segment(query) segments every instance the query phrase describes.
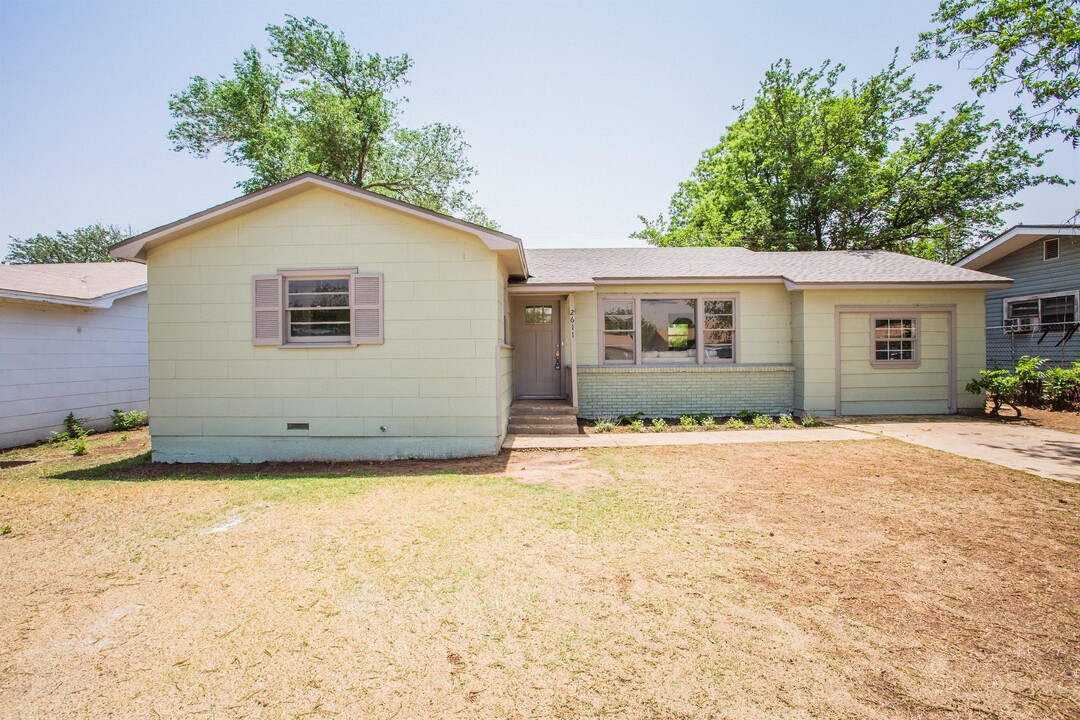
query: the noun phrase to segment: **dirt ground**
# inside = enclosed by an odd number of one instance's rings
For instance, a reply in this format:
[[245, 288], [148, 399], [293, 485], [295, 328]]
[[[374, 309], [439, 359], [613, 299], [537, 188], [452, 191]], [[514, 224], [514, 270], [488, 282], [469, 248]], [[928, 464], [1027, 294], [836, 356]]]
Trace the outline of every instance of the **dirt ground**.
[[1000, 414], [995, 420], [1006, 423], [1019, 423], [1037, 427], [1042, 427], [1067, 432], [1080, 433], [1080, 409], [1076, 409], [1061, 411], [1053, 411], [1046, 409], [1021, 406], [1022, 416], [1017, 418], [1012, 409], [1006, 406], [1001, 409]]
[[9, 717], [426, 718], [1077, 718], [1080, 714], [1080, 488], [887, 440], [517, 453], [470, 461], [240, 466], [147, 466], [145, 433], [94, 436], [89, 456], [74, 459], [65, 448], [33, 448], [0, 454], [0, 706]]

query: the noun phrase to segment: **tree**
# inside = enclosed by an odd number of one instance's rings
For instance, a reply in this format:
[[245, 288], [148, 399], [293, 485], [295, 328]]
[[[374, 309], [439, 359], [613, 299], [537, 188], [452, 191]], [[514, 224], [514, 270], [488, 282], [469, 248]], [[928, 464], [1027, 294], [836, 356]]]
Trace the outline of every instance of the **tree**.
[[176, 151], [187, 151], [204, 158], [215, 148], [223, 148], [228, 162], [247, 168], [253, 176], [237, 185], [247, 193], [309, 171], [444, 213], [494, 227], [465, 188], [475, 171], [466, 158], [467, 145], [459, 128], [437, 122], [413, 130], [400, 125], [401, 105], [407, 99], [399, 95], [413, 61], [406, 54], [388, 57], [353, 50], [342, 35], [311, 18], [288, 17], [283, 25], [268, 25], [270, 63], [255, 47], [247, 49], [233, 67], [234, 75], [210, 81], [196, 75], [184, 91], [171, 96], [169, 107], [177, 122], [168, 135]]
[[969, 83], [977, 95], [992, 93], [1005, 86], [1013, 87], [1015, 96], [1026, 98], [1031, 108], [1019, 105], [1010, 112], [1011, 118], [1032, 140], [1060, 133], [1075, 149], [1080, 143], [1080, 4], [1075, 0], [941, 0], [932, 18], [939, 26], [920, 35], [920, 43], [914, 56], [916, 60], [958, 57], [958, 65], [971, 58], [979, 60], [977, 73]]
[[76, 229], [70, 233], [59, 231], [53, 236], [38, 234], [29, 238], [21, 239], [12, 237], [8, 252], [3, 262], [8, 264], [108, 262], [117, 260], [108, 254], [110, 246], [127, 238], [131, 233], [113, 225], [104, 225], [99, 222], [88, 226]]
[[908, 68], [898, 68], [895, 56], [887, 68], [865, 81], [854, 81], [847, 90], [838, 86], [844, 67], [827, 61], [819, 68], [794, 72], [788, 59], [770, 66], [752, 106], [736, 105], [739, 116], [716, 145], [703, 153], [689, 180], [681, 184], [671, 201], [668, 214], [651, 221], [641, 217], [645, 227], [632, 235], [656, 245], [728, 245], [779, 251], [814, 250], [887, 249], [946, 261], [956, 259], [979, 237], [1000, 225], [1000, 213], [1019, 206], [1006, 200], [1021, 189], [1044, 182], [1061, 183], [1061, 178], [1033, 173], [1042, 163], [1042, 154], [1031, 154], [1013, 131], [985, 118], [980, 105], [962, 102], [947, 113], [931, 114], [929, 107], [939, 86], [917, 87]]

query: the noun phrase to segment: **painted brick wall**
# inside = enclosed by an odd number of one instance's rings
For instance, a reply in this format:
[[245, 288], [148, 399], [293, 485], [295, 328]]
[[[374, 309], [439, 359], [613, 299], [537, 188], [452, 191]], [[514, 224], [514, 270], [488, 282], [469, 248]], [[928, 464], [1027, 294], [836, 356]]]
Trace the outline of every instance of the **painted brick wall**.
[[649, 417], [677, 417], [683, 414], [709, 413], [715, 415], [729, 415], [745, 410], [774, 414], [791, 413], [793, 405], [794, 368], [787, 364], [772, 365], [704, 367], [580, 367], [578, 372], [579, 414], [585, 418], [642, 412]]

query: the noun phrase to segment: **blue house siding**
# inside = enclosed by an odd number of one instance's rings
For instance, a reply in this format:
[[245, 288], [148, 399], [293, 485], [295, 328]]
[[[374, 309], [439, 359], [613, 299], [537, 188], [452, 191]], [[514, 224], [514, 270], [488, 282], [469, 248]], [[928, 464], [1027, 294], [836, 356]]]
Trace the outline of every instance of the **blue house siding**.
[[1006, 333], [1001, 329], [1004, 324], [1004, 302], [1006, 298], [1053, 294], [1080, 290], [1080, 237], [1061, 236], [1059, 240], [1059, 258], [1043, 261], [1044, 240], [1037, 240], [980, 269], [981, 271], [1014, 279], [1012, 288], [988, 290], [986, 294], [987, 354], [987, 367], [1002, 366], [1012, 363], [1022, 355], [1039, 355], [1056, 364], [1068, 364], [1077, 359], [1080, 352], [1080, 332], [1074, 335], [1067, 345], [1054, 346], [1062, 337], [1060, 333], [1051, 333], [1039, 343], [1041, 333], [1023, 334]]

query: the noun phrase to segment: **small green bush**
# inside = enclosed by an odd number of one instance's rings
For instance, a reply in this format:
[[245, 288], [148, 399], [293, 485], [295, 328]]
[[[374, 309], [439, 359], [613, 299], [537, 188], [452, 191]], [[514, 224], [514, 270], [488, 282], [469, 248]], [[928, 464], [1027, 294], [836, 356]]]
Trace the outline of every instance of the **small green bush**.
[[699, 426], [698, 420], [693, 416], [684, 415], [680, 417], [679, 422], [680, 426], [684, 428], [695, 428]]
[[594, 428], [598, 433], [607, 433], [613, 431], [617, 424], [617, 420], [607, 416], [601, 416], [595, 421]]
[[731, 417], [724, 423], [724, 427], [731, 430], [738, 430], [746, 428], [746, 423], [738, 417]]
[[7, 524], [0, 527], [0, 535], [7, 535], [12, 533], [13, 529], [11, 525]]
[[1080, 388], [1080, 360], [1073, 363], [1071, 368], [1054, 367], [1044, 372], [1042, 391], [1044, 400], [1050, 403], [1053, 410], [1063, 410], [1067, 409], [1069, 397]]
[[774, 422], [771, 416], [760, 414], [756, 414], [751, 421], [755, 428], [771, 428], [774, 426]]
[[145, 424], [147, 417], [147, 412], [134, 410], [124, 411], [117, 409], [113, 409], [112, 414], [112, 421], [114, 430], [128, 430], [138, 428]]
[[89, 453], [85, 437], [78, 437], [73, 440], [72, 447], [73, 455], [78, 456], [83, 456]]
[[634, 432], [640, 433], [645, 431], [644, 421], [640, 419], [635, 419], [629, 422], [629, 426], [630, 430]]
[[740, 420], [744, 423], [751, 423], [757, 415], [757, 413], [753, 411], [744, 409], [738, 412], [734, 417]]
[[714, 418], [710, 416], [706, 416], [701, 422], [701, 426], [703, 429], [708, 431], [715, 430], [717, 426], [717, 424]]
[[801, 423], [803, 427], [812, 427], [816, 426], [820, 424], [820, 420], [810, 412], [804, 412], [801, 419]]
[[658, 417], [653, 419], [651, 425], [653, 432], [664, 432], [667, 428], [667, 424], [664, 418]]
[[76, 418], [73, 412], [69, 412], [63, 421], [65, 427], [64, 431], [57, 433], [54, 432], [48, 442], [58, 443], [85, 438], [90, 432], [84, 428], [83, 423], [87, 422], [87, 418]]
[[794, 428], [798, 426], [790, 414], [782, 414], [779, 418], [778, 422], [781, 427], [786, 428]]
[[644, 417], [644, 413], [640, 411], [630, 414], [625, 414], [619, 415], [617, 419], [619, 423], [631, 424], [635, 421], [642, 420]]

